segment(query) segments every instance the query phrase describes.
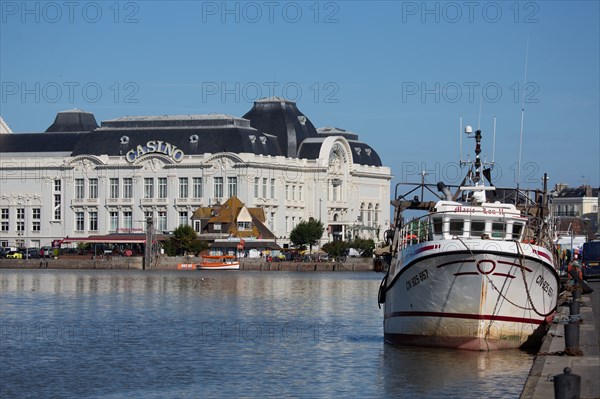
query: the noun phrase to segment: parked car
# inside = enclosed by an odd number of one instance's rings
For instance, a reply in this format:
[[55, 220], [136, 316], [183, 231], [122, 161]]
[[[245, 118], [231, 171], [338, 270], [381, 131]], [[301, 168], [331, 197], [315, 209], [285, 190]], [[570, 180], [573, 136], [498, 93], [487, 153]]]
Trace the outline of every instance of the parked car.
[[39, 259], [40, 257], [40, 249], [38, 248], [27, 248], [27, 249], [23, 251], [23, 258], [34, 259]]
[[10, 251], [6, 254], [6, 258], [9, 259], [21, 259], [23, 258], [23, 254], [21, 252], [17, 251]]
[[583, 244], [582, 264], [583, 268], [582, 269], [583, 278], [585, 279], [600, 278], [600, 241], [591, 241]]
[[9, 250], [3, 247], [1, 247], [0, 250], [0, 259], [6, 258], [6, 254], [10, 251]]

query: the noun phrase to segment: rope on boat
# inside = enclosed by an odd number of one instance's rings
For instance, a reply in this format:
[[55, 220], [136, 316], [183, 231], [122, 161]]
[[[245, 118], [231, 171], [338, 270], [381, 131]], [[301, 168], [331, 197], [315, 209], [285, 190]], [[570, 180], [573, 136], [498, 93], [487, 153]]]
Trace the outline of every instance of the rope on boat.
[[[520, 266], [522, 273], [528, 298], [528, 300], [532, 306], [532, 308], [528, 308], [517, 304], [512, 301], [498, 289], [491, 279], [490, 279], [488, 275], [484, 275], [492, 286], [498, 293], [502, 298], [512, 305], [520, 309], [525, 310], [532, 310], [541, 316], [545, 317], [551, 315], [555, 311], [556, 307], [549, 313], [545, 315], [539, 313], [535, 308], [532, 303], [527, 284], [525, 280], [524, 267], [522, 263], [522, 259], [520, 257]], [[476, 261], [475, 256], [472, 251], [463, 241], [459, 236], [453, 237], [460, 241], [471, 254], [473, 256], [473, 260]]]
[[539, 312], [536, 308], [531, 298], [530, 292], [527, 283], [525, 275], [524, 267], [523, 262], [524, 255], [519, 242], [517, 240], [517, 251], [519, 255], [519, 259], [522, 277], [523, 277], [523, 282], [525, 286], [526, 291], [528, 300], [534, 312], [540, 316], [545, 317], [549, 316], [554, 313], [557, 308], [556, 304], [548, 313], [544, 314]]

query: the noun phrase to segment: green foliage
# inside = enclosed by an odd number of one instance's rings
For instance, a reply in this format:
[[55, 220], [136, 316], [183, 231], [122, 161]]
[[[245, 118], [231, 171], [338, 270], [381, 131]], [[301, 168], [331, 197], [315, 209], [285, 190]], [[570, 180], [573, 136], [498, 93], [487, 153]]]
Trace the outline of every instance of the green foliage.
[[198, 240], [200, 239], [196, 239], [191, 242], [190, 249], [190, 251], [194, 253], [197, 256], [202, 252], [208, 249], [209, 247], [208, 243], [206, 241]]
[[360, 253], [362, 257], [371, 257], [375, 248], [375, 242], [371, 239], [356, 238], [349, 243], [349, 247], [354, 248]]
[[208, 247], [206, 243], [197, 239], [197, 235], [193, 228], [189, 225], [181, 225], [173, 231], [173, 236], [167, 241], [163, 245], [165, 252], [168, 256], [181, 255], [186, 252], [191, 252], [196, 253], [200, 252]]
[[295, 246], [299, 247], [308, 245], [312, 253], [312, 246], [316, 244], [321, 238], [323, 234], [323, 223], [312, 218], [307, 221], [303, 221], [298, 224], [290, 233], [290, 240]]
[[90, 243], [85, 242], [81, 242], [77, 244], [77, 249], [81, 251], [82, 250], [86, 250], [90, 249], [91, 245]]
[[337, 260], [342, 256], [345, 255], [346, 251], [349, 247], [347, 242], [339, 240], [341, 241], [335, 241], [329, 242], [325, 244], [320, 248], [328, 254], [330, 258]]

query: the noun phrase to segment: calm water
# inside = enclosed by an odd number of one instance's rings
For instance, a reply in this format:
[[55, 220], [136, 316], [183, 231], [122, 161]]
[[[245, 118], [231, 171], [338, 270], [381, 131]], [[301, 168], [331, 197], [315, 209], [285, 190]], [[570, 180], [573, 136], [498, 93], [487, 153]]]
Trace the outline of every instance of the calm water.
[[518, 398], [532, 363], [532, 356], [516, 350], [488, 353], [416, 348], [396, 348], [382, 343], [382, 314], [376, 302], [380, 273], [201, 272], [111, 271], [55, 271], [1, 270], [0, 275], [1, 352], [0, 357], [0, 398], [141, 398], [250, 397], [348, 397], [461, 398]]

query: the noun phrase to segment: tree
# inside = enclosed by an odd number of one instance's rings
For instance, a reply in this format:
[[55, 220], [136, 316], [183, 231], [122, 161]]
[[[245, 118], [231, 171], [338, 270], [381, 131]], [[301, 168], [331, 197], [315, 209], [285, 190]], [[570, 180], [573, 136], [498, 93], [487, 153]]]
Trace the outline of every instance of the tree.
[[340, 240], [329, 242], [322, 246], [322, 250], [328, 254], [330, 259], [334, 259], [339, 261], [339, 258], [345, 254], [348, 248], [348, 243]]
[[198, 249], [202, 250], [199, 246], [196, 232], [191, 226], [187, 225], [181, 225], [175, 229], [172, 237], [170, 237], [168, 245], [164, 245], [167, 250], [167, 254], [171, 255], [172, 253], [177, 254], [182, 254], [185, 252], [199, 252]]
[[310, 247], [310, 251], [312, 254], [312, 246], [316, 244], [321, 238], [323, 234], [323, 223], [314, 219], [312, 217], [307, 221], [301, 221], [290, 233], [290, 240], [295, 246], [299, 247], [307, 245]]
[[375, 242], [371, 239], [365, 239], [357, 237], [349, 243], [349, 247], [356, 249], [360, 253], [362, 257], [371, 257], [375, 248]]

